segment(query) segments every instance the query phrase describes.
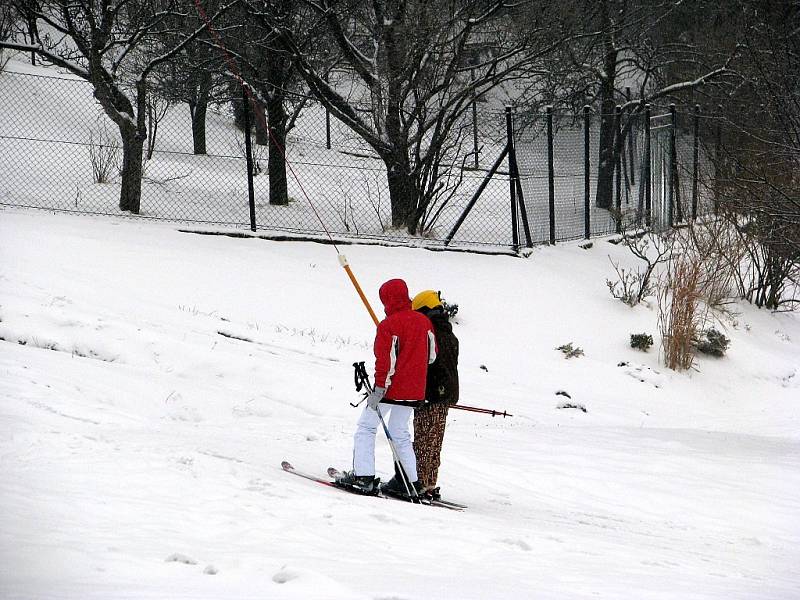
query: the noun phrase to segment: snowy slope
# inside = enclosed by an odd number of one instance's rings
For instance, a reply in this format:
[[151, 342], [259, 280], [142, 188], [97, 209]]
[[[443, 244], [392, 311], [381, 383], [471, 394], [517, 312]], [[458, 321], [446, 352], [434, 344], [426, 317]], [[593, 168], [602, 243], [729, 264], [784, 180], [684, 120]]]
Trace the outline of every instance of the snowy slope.
[[[168, 224], [4, 209], [0, 214], [0, 444], [0, 598], [417, 599], [800, 598], [800, 321], [796, 315], [766, 313], [744, 305], [725, 333], [733, 340], [726, 359], [699, 358], [696, 370], [677, 375], [660, 367], [655, 349], [646, 354], [628, 348], [629, 333], [657, 333], [655, 308], [629, 308], [609, 296], [603, 280], [613, 274], [608, 256], [630, 265], [628, 252], [599, 239], [589, 251], [572, 245], [536, 249], [529, 259], [365, 246], [340, 246], [377, 310], [377, 287], [389, 277], [404, 277], [413, 291], [433, 287], [458, 304], [463, 404], [509, 410], [508, 420], [451, 410], [439, 480], [445, 496], [470, 505], [464, 513], [349, 495], [285, 474], [278, 465], [285, 457], [304, 470], [320, 473], [328, 466], [348, 467], [355, 419], [351, 363], [370, 359], [373, 325], [328, 245], [191, 235]], [[379, 433], [379, 475], [391, 471], [390, 453]], [[554, 348], [570, 341], [586, 354], [568, 361]], [[588, 410], [558, 409], [563, 389]]]

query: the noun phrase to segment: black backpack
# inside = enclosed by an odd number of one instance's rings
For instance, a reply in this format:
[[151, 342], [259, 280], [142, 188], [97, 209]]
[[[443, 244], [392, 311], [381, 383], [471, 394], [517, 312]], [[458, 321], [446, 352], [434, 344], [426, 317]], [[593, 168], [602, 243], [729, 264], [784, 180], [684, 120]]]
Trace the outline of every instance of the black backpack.
[[436, 360], [428, 368], [426, 390], [426, 399], [433, 403], [446, 402], [450, 404], [458, 403], [459, 393], [458, 364], [459, 342], [453, 331], [447, 315], [443, 311], [435, 309], [427, 314], [433, 325], [438, 349]]

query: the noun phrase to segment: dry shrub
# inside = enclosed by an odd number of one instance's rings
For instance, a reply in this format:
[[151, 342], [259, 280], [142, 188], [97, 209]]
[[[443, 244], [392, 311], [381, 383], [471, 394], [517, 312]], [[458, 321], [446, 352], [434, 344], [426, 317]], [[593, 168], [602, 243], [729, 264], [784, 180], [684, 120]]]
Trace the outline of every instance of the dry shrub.
[[702, 292], [703, 301], [715, 314], [726, 315], [730, 312], [729, 307], [737, 293], [735, 289], [738, 270], [747, 252], [739, 237], [727, 221], [719, 219], [695, 222], [688, 230], [689, 245], [702, 264], [704, 269]]
[[[268, 159], [268, 146], [266, 145], [251, 143], [251, 153], [253, 168], [253, 177], [257, 176], [263, 172], [263, 164], [266, 164]], [[247, 158], [246, 141], [244, 132], [235, 138], [235, 146], [234, 153], [242, 157]]]
[[627, 247], [635, 257], [644, 263], [644, 268], [625, 269], [610, 259], [617, 275], [617, 281], [607, 279], [606, 284], [612, 296], [631, 306], [637, 305], [646, 297], [652, 295], [655, 291], [654, 275], [657, 268], [668, 262], [672, 251], [672, 242], [670, 236], [649, 232], [642, 234], [629, 234], [626, 230], [620, 242]]
[[661, 333], [663, 358], [666, 366], [674, 370], [687, 370], [692, 366], [694, 358], [694, 348], [692, 343], [704, 320], [701, 307], [701, 295], [703, 267], [696, 257], [685, 253], [674, 256], [665, 276], [666, 285], [662, 286], [659, 305], [659, 324]]
[[692, 367], [696, 350], [696, 341], [709, 322], [731, 315], [730, 306], [734, 292], [736, 266], [741, 257], [741, 249], [734, 244], [736, 237], [729, 235], [724, 223], [715, 221], [693, 223], [687, 230], [675, 233], [676, 249], [660, 282], [659, 289], [659, 324], [662, 341], [662, 352], [665, 365], [672, 370], [686, 370]]
[[120, 146], [114, 135], [110, 133], [104, 118], [98, 117], [95, 128], [89, 131], [89, 140], [87, 144], [90, 162], [92, 167], [93, 181], [102, 184], [111, 182], [116, 174], [121, 171], [120, 156]]

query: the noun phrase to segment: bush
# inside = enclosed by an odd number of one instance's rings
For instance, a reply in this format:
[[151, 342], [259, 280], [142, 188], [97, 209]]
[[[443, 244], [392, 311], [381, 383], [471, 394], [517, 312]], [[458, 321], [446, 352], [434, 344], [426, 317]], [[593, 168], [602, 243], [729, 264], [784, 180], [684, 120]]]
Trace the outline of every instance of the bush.
[[698, 352], [718, 357], [723, 357], [727, 351], [730, 341], [727, 337], [716, 329], [712, 327], [701, 332], [693, 341], [693, 345]]
[[645, 273], [639, 270], [634, 271], [630, 271], [620, 267], [612, 261], [613, 265], [618, 277], [617, 281], [606, 279], [606, 284], [612, 296], [616, 299], [620, 300], [629, 306], [634, 306], [638, 304], [642, 298], [652, 293], [653, 289]]
[[111, 182], [115, 174], [121, 173], [120, 146], [118, 140], [109, 130], [103, 118], [98, 118], [96, 127], [88, 132], [88, 149], [89, 157], [92, 169], [93, 179], [95, 183], [103, 184]]
[[564, 354], [567, 359], [584, 355], [584, 353], [582, 349], [578, 347], [573, 347], [571, 342], [555, 348], [560, 351]]
[[652, 279], [657, 266], [669, 262], [672, 250], [672, 244], [668, 237], [651, 233], [643, 236], [639, 235], [624, 235], [618, 243], [623, 243], [631, 252], [634, 256], [644, 263], [644, 268], [626, 269], [621, 267], [611, 259], [612, 265], [617, 275], [617, 281], [606, 279], [606, 284], [612, 296], [617, 299], [632, 307], [638, 305], [645, 297], [656, 293], [656, 287]]
[[651, 335], [644, 333], [638, 334], [631, 334], [630, 339], [630, 347], [641, 350], [645, 352], [651, 347], [653, 343], [653, 339]]

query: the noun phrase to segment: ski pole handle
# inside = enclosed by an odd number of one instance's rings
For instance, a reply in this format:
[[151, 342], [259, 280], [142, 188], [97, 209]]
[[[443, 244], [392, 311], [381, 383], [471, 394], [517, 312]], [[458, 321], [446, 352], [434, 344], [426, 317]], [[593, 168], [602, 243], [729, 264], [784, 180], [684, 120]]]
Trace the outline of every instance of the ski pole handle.
[[371, 393], [372, 389], [367, 372], [366, 373], [365, 363], [362, 361], [353, 363], [354, 371], [354, 379], [356, 391], [359, 392], [366, 387], [366, 390], [361, 401], [357, 403], [348, 403], [353, 407], [357, 407], [363, 403]]

